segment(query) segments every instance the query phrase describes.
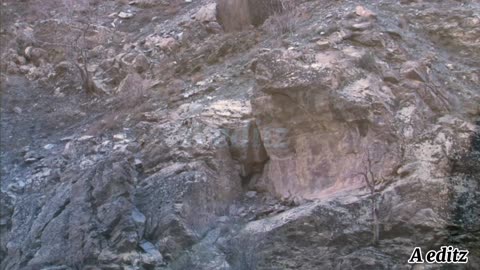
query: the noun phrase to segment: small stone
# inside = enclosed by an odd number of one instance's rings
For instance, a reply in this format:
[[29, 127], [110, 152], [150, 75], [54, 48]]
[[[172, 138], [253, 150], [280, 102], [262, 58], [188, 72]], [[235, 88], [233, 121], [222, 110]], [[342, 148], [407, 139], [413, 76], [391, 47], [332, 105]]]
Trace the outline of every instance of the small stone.
[[158, 46], [160, 49], [165, 50], [173, 50], [177, 45], [177, 41], [172, 37], [166, 37], [168, 38], [163, 38], [159, 39], [158, 43], [155, 45]]
[[144, 54], [140, 54], [136, 56], [132, 63], [134, 68], [138, 73], [142, 73], [148, 70], [150, 66], [148, 59]]
[[63, 97], [66, 95], [62, 93], [60, 87], [57, 87], [54, 91], [54, 96], [57, 97]]
[[207, 82], [205, 81], [200, 81], [195, 84], [197, 86], [205, 86]]
[[15, 64], [16, 63], [20, 65], [22, 65], [26, 64], [26, 60], [25, 57], [21, 56], [17, 56], [15, 60]]
[[362, 17], [366, 17], [368, 18], [372, 17], [376, 17], [376, 14], [370, 10], [362, 6], [357, 6], [355, 10], [355, 12], [358, 16]]
[[395, 83], [395, 84], [399, 82], [399, 78], [397, 74], [393, 72], [389, 72], [391, 71], [384, 73], [383, 76], [383, 80], [386, 82]]
[[135, 209], [132, 212], [132, 218], [134, 222], [140, 224], [144, 224], [146, 220], [146, 218], [144, 214], [140, 212], [137, 208], [133, 208]]
[[413, 162], [402, 166], [403, 167], [398, 168], [397, 173], [399, 175], [403, 177], [407, 176], [414, 172], [418, 167], [418, 163], [417, 162]]
[[126, 135], [124, 134], [115, 134], [113, 137], [114, 141], [121, 141], [126, 140]]
[[16, 107], [13, 108], [13, 111], [18, 114], [21, 114], [22, 113], [22, 109], [21, 108], [16, 106]]
[[223, 223], [225, 223], [229, 221], [229, 217], [227, 216], [222, 216], [218, 218], [218, 222]]
[[24, 161], [27, 163], [32, 163], [40, 159], [41, 158], [37, 155], [38, 154], [32, 151], [28, 151], [30, 152], [25, 153], [24, 157]]
[[145, 252], [151, 255], [157, 259], [157, 260], [162, 261], [163, 259], [162, 255], [152, 243], [147, 241], [142, 241], [139, 245]]
[[177, 213], [181, 213], [183, 209], [183, 203], [175, 203], [173, 207], [175, 212]]
[[330, 47], [330, 43], [328, 41], [324, 40], [322, 41], [318, 41], [316, 42], [317, 48], [322, 49], [328, 49]]
[[256, 191], [248, 191], [245, 195], [247, 196], [245, 197], [252, 198], [256, 197], [257, 193]]
[[85, 141], [89, 140], [93, 138], [94, 137], [89, 135], [85, 135], [83, 136], [79, 138], [78, 137], [78, 141]]
[[136, 158], [135, 157], [134, 164], [135, 168], [139, 169], [143, 167], [143, 163], [140, 159]]
[[365, 22], [361, 23], [357, 23], [352, 25], [351, 28], [351, 29], [355, 30], [360, 31], [366, 30], [372, 26], [371, 22]]
[[216, 3], [212, 3], [202, 7], [195, 15], [195, 19], [201, 22], [211, 22], [216, 21], [216, 9], [217, 11]]
[[45, 150], [50, 150], [54, 148], [56, 146], [53, 144], [48, 144], [43, 147]]
[[70, 141], [75, 137], [71, 136], [66, 136], [68, 137], [64, 137], [59, 140], [62, 142], [66, 142]]
[[29, 46], [24, 51], [25, 57], [29, 60], [37, 64], [37, 66], [39, 62], [42, 58], [46, 58], [48, 55], [47, 51], [44, 51], [46, 50], [40, 48], [36, 48]]
[[245, 211], [245, 207], [239, 207], [241, 208], [237, 209], [237, 215], [239, 215]]
[[113, 146], [113, 150], [121, 152], [127, 152], [127, 146], [129, 145], [121, 144], [116, 144]]
[[119, 18], [124, 19], [128, 19], [133, 17], [134, 15], [132, 13], [128, 12], [120, 12], [118, 15]]
[[419, 63], [414, 61], [408, 61], [403, 64], [401, 71], [403, 76], [408, 79], [423, 82], [425, 82], [424, 75], [424, 70], [423, 66]]
[[17, 184], [19, 183], [13, 183], [7, 186], [7, 190], [14, 192], [21, 192], [23, 191], [23, 187], [21, 187]]

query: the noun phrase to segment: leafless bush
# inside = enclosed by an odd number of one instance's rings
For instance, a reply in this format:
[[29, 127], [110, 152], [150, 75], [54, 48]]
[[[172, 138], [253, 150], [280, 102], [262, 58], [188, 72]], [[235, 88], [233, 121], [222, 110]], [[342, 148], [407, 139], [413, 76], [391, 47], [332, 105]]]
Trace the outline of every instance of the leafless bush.
[[362, 176], [368, 189], [370, 193], [371, 206], [372, 224], [372, 242], [374, 245], [378, 244], [380, 236], [380, 223], [378, 215], [378, 203], [377, 199], [379, 194], [379, 187], [386, 182], [384, 177], [375, 173], [374, 170], [374, 166], [378, 166], [380, 163], [380, 161], [375, 159], [370, 149], [368, 147], [365, 149], [364, 166], [364, 170], [356, 174]]
[[48, 24], [43, 27], [39, 27], [40, 31], [37, 31], [36, 38], [36, 43], [40, 46], [47, 48], [51, 51], [60, 51], [64, 58], [73, 64], [78, 71], [83, 90], [88, 94], [92, 94], [97, 92], [96, 86], [88, 69], [89, 61], [88, 52], [89, 48], [88, 44], [87, 37], [94, 29], [99, 20], [95, 9], [88, 0], [62, 0], [62, 6], [57, 8], [62, 10], [63, 16], [57, 20], [50, 20]]
[[290, 34], [295, 31], [299, 21], [299, 17], [296, 11], [293, 0], [280, 0], [281, 8], [275, 8], [275, 13], [267, 20], [266, 27], [270, 32], [274, 35], [280, 36], [284, 34]]

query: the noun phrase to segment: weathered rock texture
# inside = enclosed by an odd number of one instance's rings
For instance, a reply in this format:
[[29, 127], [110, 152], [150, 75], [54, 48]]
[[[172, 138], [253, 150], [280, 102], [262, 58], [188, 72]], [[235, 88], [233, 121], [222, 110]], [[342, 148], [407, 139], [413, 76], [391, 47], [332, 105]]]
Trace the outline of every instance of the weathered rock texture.
[[[29, 1], [6, 1], [2, 4], [1, 55], [1, 118], [0, 269], [162, 269], [167, 270], [334, 269], [413, 269], [407, 261], [415, 246], [428, 250], [450, 245], [471, 251], [467, 265], [416, 265], [414, 269], [480, 269], [480, 95], [479, 4], [475, 1], [362, 1], [362, 6], [348, 1], [298, 1], [287, 9], [284, 1], [74, 1]], [[99, 91], [90, 96], [83, 92], [77, 66], [85, 67]], [[86, 57], [77, 60], [68, 44], [79, 37]]]
[[282, 13], [284, 9], [283, 2], [287, 2], [282, 0], [217, 0], [217, 16], [220, 23], [226, 31], [234, 31], [243, 30], [253, 26], [258, 26], [264, 23], [264, 22], [270, 15]]

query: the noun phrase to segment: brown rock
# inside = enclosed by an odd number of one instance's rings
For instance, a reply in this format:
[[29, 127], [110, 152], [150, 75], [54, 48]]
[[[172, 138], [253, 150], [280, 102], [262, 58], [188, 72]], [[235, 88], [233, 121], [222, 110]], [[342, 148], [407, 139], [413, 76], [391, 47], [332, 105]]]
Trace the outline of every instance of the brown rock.
[[223, 27], [225, 31], [237, 31], [246, 29], [252, 25], [257, 26], [263, 24], [266, 19], [273, 14], [282, 12], [283, 10], [282, 1], [278, 0], [217, 0], [218, 7], [217, 9], [218, 13], [217, 15], [220, 23]]
[[172, 50], [177, 47], [178, 44], [174, 37], [167, 37], [169, 38], [165, 38], [161, 39], [157, 45], [162, 49], [165, 50]]
[[425, 72], [425, 68], [421, 63], [413, 61], [407, 61], [402, 65], [401, 72], [403, 77], [407, 79], [414, 80], [422, 82], [425, 82], [425, 77], [426, 73]]
[[136, 73], [131, 73], [126, 76], [122, 82], [121, 82], [116, 91], [118, 93], [123, 93], [128, 92], [133, 93], [138, 91], [142, 91], [143, 87], [143, 79]]
[[15, 61], [16, 64], [20, 65], [24, 65], [26, 62], [26, 61], [25, 57], [21, 56], [16, 56]]
[[398, 83], [399, 81], [399, 75], [396, 73], [392, 71], [388, 71], [383, 74], [383, 80], [387, 82], [394, 83]]
[[150, 66], [148, 59], [144, 54], [138, 54], [133, 61], [133, 67], [138, 73], [142, 73], [148, 70]]
[[376, 14], [370, 10], [362, 6], [357, 6], [355, 9], [356, 16], [357, 15], [361, 17], [372, 18], [376, 17]]
[[216, 3], [211, 3], [207, 5], [200, 8], [200, 10], [194, 15], [195, 19], [201, 22], [212, 22], [216, 21], [217, 11], [217, 7]]
[[[380, 174], [388, 174], [398, 159], [394, 144], [387, 145], [382, 143], [370, 147], [375, 137], [392, 129], [389, 105], [395, 98], [389, 89], [381, 87], [381, 80], [372, 76], [354, 81], [348, 85], [343, 86], [339, 82], [346, 72], [353, 72], [352, 67], [342, 60], [343, 55], [335, 52], [327, 52], [317, 55], [318, 63], [306, 66], [297, 60], [290, 58], [286, 52], [276, 50], [261, 55], [257, 62], [255, 72], [258, 85], [258, 94], [252, 101], [252, 106], [266, 151], [270, 159], [265, 165], [263, 178], [260, 182], [266, 183], [267, 188], [281, 197], [319, 198], [343, 191], [357, 188], [363, 185], [361, 179], [353, 176], [362, 169], [367, 149], [378, 158], [383, 165], [375, 169]], [[370, 115], [367, 109], [373, 106], [377, 108], [377, 116]], [[338, 156], [343, 157], [342, 162], [338, 162]], [[380, 158], [385, 151], [389, 153]]]
[[30, 47], [32, 46], [28, 47], [27, 47], [24, 52], [27, 59], [32, 62], [37, 66], [48, 57], [48, 52], [40, 48]]

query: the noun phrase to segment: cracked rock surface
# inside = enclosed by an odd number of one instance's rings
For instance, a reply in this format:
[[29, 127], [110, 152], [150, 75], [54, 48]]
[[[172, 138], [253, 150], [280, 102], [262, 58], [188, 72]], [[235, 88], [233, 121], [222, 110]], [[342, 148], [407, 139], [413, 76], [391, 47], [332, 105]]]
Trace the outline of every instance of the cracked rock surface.
[[[0, 270], [47, 269], [243, 270], [260, 269], [480, 269], [480, 4], [476, 1], [328, 1], [235, 0], [227, 1], [199, 0], [73, 1], [47, 0], [5, 1], [1, 5], [1, 115]], [[409, 265], [407, 261], [416, 246], [428, 250], [450, 245], [470, 251], [467, 265]], [[87, 73], [94, 93], [86, 93], [82, 80]]]

